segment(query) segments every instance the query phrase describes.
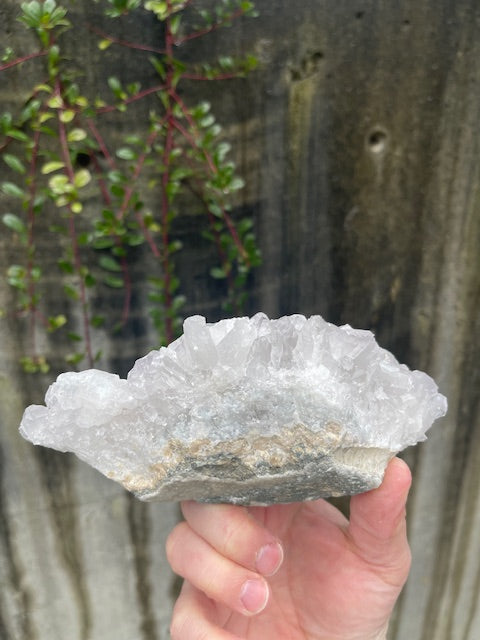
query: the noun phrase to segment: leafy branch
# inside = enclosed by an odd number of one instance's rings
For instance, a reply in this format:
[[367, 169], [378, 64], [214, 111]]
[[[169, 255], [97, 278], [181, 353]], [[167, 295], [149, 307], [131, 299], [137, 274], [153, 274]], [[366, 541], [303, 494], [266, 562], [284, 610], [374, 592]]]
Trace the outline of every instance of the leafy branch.
[[[22, 363], [27, 371], [47, 371], [48, 363], [36, 344], [39, 331], [64, 331], [74, 348], [66, 357], [73, 367], [84, 361], [91, 367], [101, 354], [93, 352], [93, 333], [103, 327], [123, 326], [129, 319], [133, 285], [131, 270], [132, 251], [144, 244], [150, 251], [158, 268], [149, 276], [151, 314], [161, 345], [170, 342], [178, 334], [185, 297], [175, 268], [182, 248], [174, 236], [174, 224], [188, 193], [195, 195], [206, 215], [207, 231], [202, 234], [216, 246], [219, 263], [211, 268], [211, 277], [226, 281], [226, 309], [239, 313], [245, 300], [248, 274], [261, 262], [250, 219], [233, 220], [232, 197], [244, 186], [228, 156], [231, 147], [225, 140], [207, 101], [189, 106], [186, 82], [226, 80], [243, 77], [256, 67], [256, 59], [249, 55], [239, 58], [220, 56], [217, 61], [188, 65], [176, 55], [177, 47], [233, 24], [236, 19], [256, 16], [253, 3], [245, 0], [219, 0], [212, 11], [197, 9], [195, 0], [104, 0], [106, 16], [117, 20], [137, 11], [147, 11], [163, 24], [162, 39], [156, 46], [128, 41], [91, 26], [86, 28], [101, 38], [98, 44], [101, 53], [113, 45], [145, 53], [159, 80], [143, 89], [137, 81], [125, 86], [114, 76], [106, 81], [113, 99], [108, 103], [101, 97], [87, 98], [75, 80], [68, 60], [62, 52], [62, 36], [72, 28], [67, 9], [53, 0], [32, 0], [22, 3], [19, 23], [36, 34], [40, 47], [37, 51], [16, 57], [9, 49], [1, 59], [0, 72], [7, 72], [18, 65], [43, 61], [44, 80], [32, 88], [31, 98], [18, 115], [7, 112], [0, 116], [0, 154], [13, 177], [0, 185], [12, 209], [3, 213], [2, 219], [24, 249], [24, 263], [9, 266], [7, 280], [17, 293], [17, 317], [29, 320], [30, 347]], [[64, 302], [60, 313], [45, 309], [43, 269], [37, 254], [35, 236], [53, 215], [52, 247], [58, 247], [57, 263], [64, 279], [63, 295], [80, 310], [79, 331], [74, 315], [67, 317]], [[134, 105], [148, 100], [151, 120], [145, 136], [130, 135], [113, 152], [102, 128], [104, 114], [123, 114]], [[95, 313], [90, 289], [100, 290], [105, 286], [124, 291], [119, 323]], [[185, 10], [196, 11], [198, 23], [186, 30]], [[145, 203], [150, 190], [161, 206], [154, 214]], [[97, 196], [101, 212], [92, 216], [86, 201]]]

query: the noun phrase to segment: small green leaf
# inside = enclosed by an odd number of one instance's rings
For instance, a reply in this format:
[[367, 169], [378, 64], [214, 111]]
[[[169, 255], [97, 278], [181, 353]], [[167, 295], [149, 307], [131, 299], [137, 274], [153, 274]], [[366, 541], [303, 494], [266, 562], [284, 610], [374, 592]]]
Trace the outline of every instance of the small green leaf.
[[18, 173], [24, 174], [26, 171], [25, 167], [22, 161], [16, 156], [12, 154], [5, 153], [3, 156], [4, 161], [10, 168]]
[[234, 61], [232, 57], [230, 56], [221, 56], [218, 61], [223, 70], [229, 70], [233, 68], [234, 66]]
[[237, 190], [242, 189], [245, 185], [245, 183], [243, 179], [239, 177], [234, 177], [230, 183], [229, 185], [229, 189], [233, 191], [233, 190]]
[[113, 195], [119, 198], [123, 198], [123, 197], [125, 193], [125, 188], [117, 184], [113, 184], [110, 186], [110, 190]]
[[126, 182], [126, 178], [123, 173], [117, 170], [113, 170], [115, 171], [109, 171], [107, 175], [108, 180], [113, 183], [120, 184], [124, 183]]
[[[108, 271], [118, 272], [122, 271], [122, 267], [113, 257], [106, 255], [100, 257], [99, 263], [102, 268]], [[122, 283], [123, 286], [123, 280]]]
[[76, 214], [80, 214], [83, 210], [83, 205], [81, 202], [77, 201], [71, 204], [71, 209], [72, 213]]
[[172, 305], [169, 311], [170, 315], [176, 316], [181, 308], [185, 305], [186, 301], [186, 297], [183, 295], [177, 295], [173, 300]]
[[127, 160], [133, 160], [136, 158], [136, 154], [131, 148], [127, 147], [123, 147], [119, 149], [118, 149], [116, 153], [117, 156], [122, 159]]
[[[56, 206], [60, 208], [68, 205], [70, 201], [70, 198], [65, 195], [58, 195], [58, 196], [55, 200], [55, 202]], [[65, 194], [70, 193], [73, 189], [72, 185], [68, 184], [65, 189]]]
[[15, 288], [24, 291], [26, 288], [26, 281], [25, 283], [27, 273], [25, 268], [20, 265], [11, 265], [7, 271], [7, 280], [10, 285]]
[[50, 112], [44, 112], [39, 115], [39, 119], [38, 120], [40, 124], [42, 124], [50, 119], [54, 117], [54, 113]]
[[65, 163], [60, 161], [51, 161], [44, 164], [41, 169], [41, 173], [45, 175], [46, 175], [53, 172], [63, 168], [65, 167]]
[[168, 249], [169, 253], [174, 253], [182, 249], [183, 245], [183, 243], [179, 240], [175, 240], [171, 242], [170, 242], [168, 246]]
[[117, 77], [111, 76], [113, 77], [109, 77], [107, 81], [110, 88], [114, 93], [117, 93], [121, 91], [122, 87], [120, 82]]
[[180, 27], [181, 21], [181, 14], [176, 14], [171, 18], [170, 22], [170, 26], [171, 32], [173, 35], [177, 35]]
[[98, 42], [98, 48], [103, 51], [110, 47], [112, 45], [112, 41], [108, 39], [103, 39]]
[[80, 353], [72, 353], [65, 356], [65, 361], [69, 364], [73, 365], [74, 366], [78, 364], [84, 359], [85, 355], [86, 354]]
[[63, 107], [63, 98], [59, 95], [54, 95], [47, 101], [47, 105], [51, 108], [56, 109]]
[[61, 112], [59, 118], [60, 116], [60, 121], [64, 123], [68, 123], [72, 121], [75, 117], [75, 111], [71, 110], [72, 109], [68, 109]]
[[65, 273], [69, 274], [73, 274], [74, 272], [74, 268], [73, 264], [70, 260], [62, 259], [58, 259], [58, 264], [61, 270]]
[[2, 189], [3, 193], [9, 196], [20, 198], [25, 198], [25, 192], [17, 185], [11, 182], [4, 182], [2, 185]]
[[11, 213], [7, 213], [3, 215], [2, 220], [5, 225], [12, 230], [20, 234], [25, 233], [26, 229], [24, 222], [16, 215]]
[[48, 318], [48, 330], [49, 332], [53, 332], [57, 330], [63, 326], [67, 323], [67, 319], [65, 315], [61, 314], [62, 315], [53, 316]]
[[126, 255], [126, 250], [124, 246], [119, 245], [112, 248], [112, 254], [117, 257], [125, 257]]
[[75, 301], [79, 299], [79, 294], [77, 290], [74, 286], [66, 284], [63, 288], [65, 293], [70, 299], [75, 300]]
[[34, 91], [36, 93], [43, 91], [48, 93], [51, 94], [53, 90], [49, 85], [45, 84], [39, 84], [35, 86]]
[[4, 133], [9, 129], [12, 127], [13, 117], [12, 119], [12, 114], [9, 112], [4, 112], [0, 117], [0, 127]]
[[73, 185], [70, 184], [68, 177], [64, 174], [58, 174], [49, 179], [49, 186], [52, 191], [57, 195], [61, 195], [67, 193], [71, 193], [73, 189]]
[[127, 241], [129, 246], [133, 247], [142, 245], [145, 241], [145, 237], [141, 234], [133, 234], [129, 236]]
[[208, 101], [204, 101], [200, 103], [193, 109], [192, 114], [195, 119], [200, 118], [205, 115], [210, 111], [211, 105]]
[[219, 218], [223, 218], [224, 217], [224, 213], [221, 207], [215, 203], [213, 203], [213, 202], [209, 204], [209, 211], [215, 216]]
[[225, 279], [227, 275], [224, 269], [220, 267], [212, 267], [214, 268], [210, 269], [210, 274], [213, 278], [218, 279]]
[[214, 124], [215, 120], [214, 116], [211, 114], [209, 114], [204, 117], [200, 119], [198, 123], [200, 127], [205, 128], [207, 128]]
[[67, 139], [68, 142], [78, 142], [84, 140], [87, 136], [87, 135], [86, 131], [80, 128], [75, 128], [68, 132]]
[[226, 158], [225, 157], [229, 152], [231, 148], [231, 145], [227, 142], [222, 142], [217, 146], [216, 153], [216, 157], [218, 160], [218, 162], [222, 162]]
[[1, 62], [9, 62], [15, 59], [15, 53], [14, 51], [11, 47], [7, 46], [3, 54], [0, 58]]
[[107, 275], [104, 279], [104, 283], [108, 286], [114, 288], [121, 288], [124, 286], [124, 282], [122, 278], [116, 277], [112, 275]]
[[86, 287], [90, 288], [96, 285], [96, 279], [91, 273], [87, 273], [84, 278], [84, 282]]
[[168, 14], [169, 10], [169, 6], [167, 2], [163, 0], [149, 0], [144, 4], [146, 11], [151, 11], [156, 14], [159, 19], [162, 20], [166, 18]]
[[102, 249], [111, 248], [115, 243], [115, 242], [112, 238], [108, 237], [104, 236], [106, 237], [99, 237], [94, 239], [93, 243], [93, 247], [96, 249]]
[[75, 173], [74, 180], [74, 184], [76, 188], [81, 188], [85, 186], [90, 182], [92, 177], [90, 173], [87, 169], [82, 169]]
[[96, 315], [91, 318], [91, 325], [96, 328], [98, 328], [104, 325], [105, 321], [105, 317], [100, 315]]

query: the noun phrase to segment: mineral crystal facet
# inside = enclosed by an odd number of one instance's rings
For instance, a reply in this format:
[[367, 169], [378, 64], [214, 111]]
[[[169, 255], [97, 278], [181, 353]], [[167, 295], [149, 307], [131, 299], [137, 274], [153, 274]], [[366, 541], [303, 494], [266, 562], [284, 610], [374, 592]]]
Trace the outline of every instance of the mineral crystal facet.
[[100, 370], [62, 373], [46, 392], [46, 406], [32, 405], [25, 410], [19, 432], [32, 443], [72, 452], [143, 499], [171, 500], [192, 499], [250, 504], [268, 504], [363, 492], [380, 485], [386, 464], [395, 453], [422, 440], [434, 420], [444, 415], [448, 404], [429, 375], [400, 365], [392, 354], [378, 346], [371, 332], [328, 324], [319, 316], [293, 315], [270, 321], [263, 313], [250, 318], [233, 318], [209, 325], [200, 315], [185, 319], [183, 336], [168, 346], [138, 359], [126, 380]]

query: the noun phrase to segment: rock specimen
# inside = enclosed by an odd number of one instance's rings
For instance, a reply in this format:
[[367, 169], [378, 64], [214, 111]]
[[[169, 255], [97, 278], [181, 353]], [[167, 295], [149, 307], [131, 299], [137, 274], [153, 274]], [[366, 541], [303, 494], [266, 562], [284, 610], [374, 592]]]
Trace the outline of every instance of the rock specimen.
[[167, 347], [152, 352], [136, 362], [126, 380], [99, 370], [63, 373], [46, 393], [46, 406], [32, 405], [25, 410], [19, 432], [32, 443], [72, 452], [143, 499], [175, 500], [188, 499], [245, 504], [264, 504], [295, 501], [363, 492], [380, 485], [386, 464], [395, 453], [422, 440], [434, 420], [446, 413], [447, 402], [428, 375], [399, 364], [392, 354], [378, 346], [371, 332], [328, 324], [319, 316], [306, 317], [297, 314], [270, 321], [263, 313], [250, 318], [233, 318], [209, 325], [200, 315], [188, 318], [184, 324], [184, 335]]

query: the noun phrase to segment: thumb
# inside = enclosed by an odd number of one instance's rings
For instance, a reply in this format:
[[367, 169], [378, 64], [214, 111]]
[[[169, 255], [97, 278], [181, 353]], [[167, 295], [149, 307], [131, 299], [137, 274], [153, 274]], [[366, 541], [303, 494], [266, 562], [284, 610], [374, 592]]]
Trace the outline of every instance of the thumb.
[[411, 473], [406, 463], [398, 458], [393, 458], [387, 467], [383, 481], [380, 487], [369, 492], [352, 497], [350, 505], [350, 519], [348, 534], [357, 554], [366, 562], [376, 568], [392, 573], [391, 578], [397, 577], [403, 583], [407, 577], [410, 564], [410, 552], [407, 540], [405, 510], [407, 498], [411, 483]]

